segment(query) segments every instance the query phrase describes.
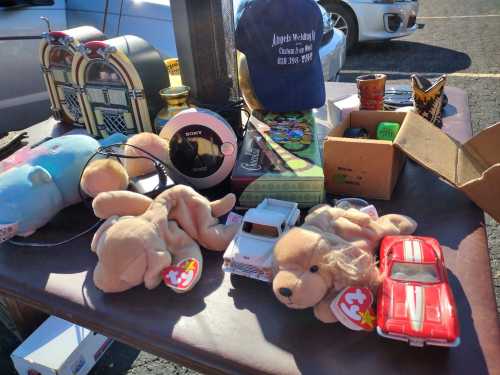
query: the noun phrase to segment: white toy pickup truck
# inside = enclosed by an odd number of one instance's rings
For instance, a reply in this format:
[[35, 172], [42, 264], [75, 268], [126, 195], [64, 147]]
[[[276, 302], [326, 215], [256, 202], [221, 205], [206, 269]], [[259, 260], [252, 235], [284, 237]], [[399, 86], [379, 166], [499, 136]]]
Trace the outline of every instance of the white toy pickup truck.
[[232, 273], [267, 282], [271, 282], [273, 277], [273, 249], [275, 244], [282, 235], [295, 225], [300, 215], [300, 211], [297, 203], [268, 198], [266, 198], [255, 208], [249, 209], [244, 216], [239, 230], [226, 250], [223, 257], [224, 259], [222, 269], [226, 272]]

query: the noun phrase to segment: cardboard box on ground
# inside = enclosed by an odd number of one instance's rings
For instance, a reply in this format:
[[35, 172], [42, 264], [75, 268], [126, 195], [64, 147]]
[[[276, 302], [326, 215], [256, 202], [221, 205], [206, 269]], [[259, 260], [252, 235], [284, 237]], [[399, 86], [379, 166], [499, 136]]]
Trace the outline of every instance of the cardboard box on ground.
[[[419, 164], [435, 173], [456, 188], [462, 191], [481, 208], [495, 219], [500, 222], [500, 123], [488, 127], [462, 145], [458, 142], [417, 114], [379, 111], [354, 111], [339, 125], [332, 129], [324, 143], [324, 166], [326, 190], [330, 193], [389, 200], [407, 155]], [[371, 139], [362, 139], [342, 138], [343, 133], [347, 127], [363, 127], [368, 130], [369, 136], [374, 138], [377, 124], [382, 121], [393, 121], [401, 123], [401, 128], [394, 142]]]
[[87, 374], [112, 343], [112, 340], [102, 335], [54, 316], [51, 316], [35, 331], [11, 354], [11, 358], [18, 373], [22, 375], [28, 374], [41, 375], [71, 375], [75, 374], [82, 375]]

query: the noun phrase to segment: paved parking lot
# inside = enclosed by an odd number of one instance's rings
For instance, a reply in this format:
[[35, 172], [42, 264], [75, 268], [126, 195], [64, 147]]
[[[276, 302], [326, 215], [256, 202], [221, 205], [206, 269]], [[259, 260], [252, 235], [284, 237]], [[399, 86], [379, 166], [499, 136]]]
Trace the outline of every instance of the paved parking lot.
[[[420, 0], [419, 23], [425, 24], [424, 28], [412, 36], [395, 41], [360, 45], [349, 55], [340, 81], [353, 82], [356, 76], [371, 72], [387, 72], [390, 82], [407, 83], [411, 72], [423, 73], [431, 77], [446, 72], [449, 76], [448, 84], [465, 89], [468, 93], [473, 125], [475, 132], [500, 120], [500, 2], [496, 0]], [[93, 371], [93, 375], [135, 374], [196, 374], [193, 371], [116, 342]], [[498, 224], [488, 218], [487, 223], [493, 278], [495, 284], [498, 308], [500, 312], [500, 234]]]

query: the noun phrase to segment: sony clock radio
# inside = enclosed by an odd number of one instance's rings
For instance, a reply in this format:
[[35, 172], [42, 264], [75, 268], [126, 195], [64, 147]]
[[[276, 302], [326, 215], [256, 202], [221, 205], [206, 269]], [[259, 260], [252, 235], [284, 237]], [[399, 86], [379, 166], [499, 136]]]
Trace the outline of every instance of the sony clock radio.
[[237, 137], [230, 124], [221, 116], [210, 110], [198, 108], [191, 108], [180, 112], [171, 119], [160, 132], [160, 136], [169, 142], [169, 150], [166, 162], [170, 175], [176, 183], [185, 183], [199, 189], [204, 189], [212, 187], [223, 181], [231, 172], [235, 163], [237, 154]]

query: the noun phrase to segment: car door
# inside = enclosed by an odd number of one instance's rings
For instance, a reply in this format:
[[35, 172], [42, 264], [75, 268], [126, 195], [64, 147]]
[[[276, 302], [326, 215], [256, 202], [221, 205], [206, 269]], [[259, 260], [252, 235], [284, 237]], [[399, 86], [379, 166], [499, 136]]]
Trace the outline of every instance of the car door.
[[42, 76], [38, 53], [39, 44], [42, 33], [48, 31], [46, 23], [41, 20], [40, 16], [46, 16], [50, 21], [53, 30], [62, 30], [66, 28], [65, 0], [7, 0], [0, 2], [0, 133], [10, 130], [25, 128], [50, 116], [50, 106], [47, 92]]

